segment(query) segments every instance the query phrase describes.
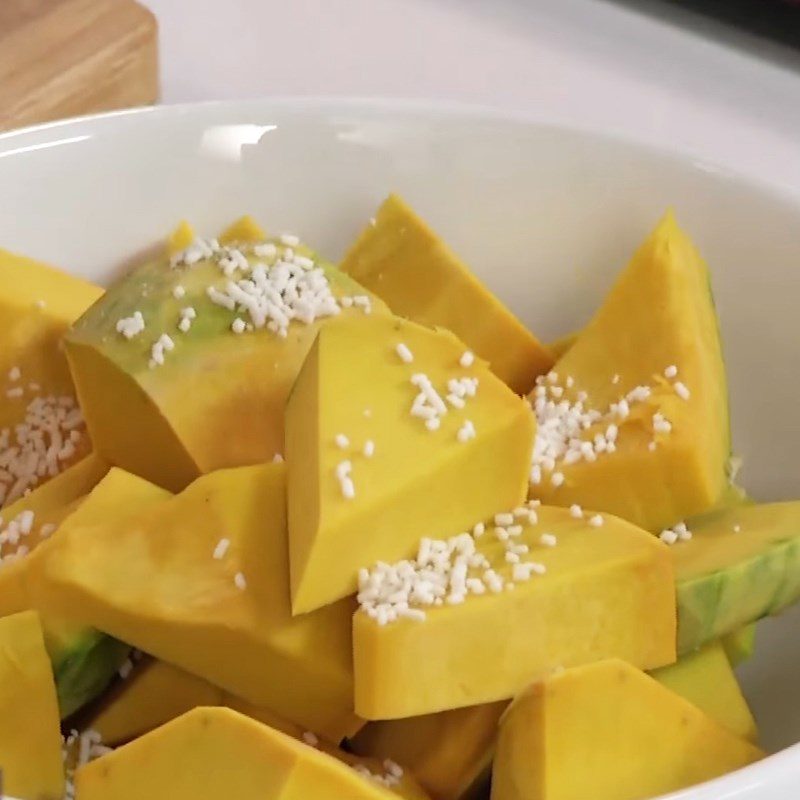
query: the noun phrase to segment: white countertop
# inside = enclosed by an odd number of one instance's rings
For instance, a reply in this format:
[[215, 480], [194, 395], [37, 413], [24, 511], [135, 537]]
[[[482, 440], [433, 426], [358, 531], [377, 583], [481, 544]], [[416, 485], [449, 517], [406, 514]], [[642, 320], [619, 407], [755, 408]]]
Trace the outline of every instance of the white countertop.
[[716, 37], [703, 35], [697, 28], [718, 30], [717, 24], [681, 25], [687, 15], [676, 9], [667, 20], [606, 0], [281, 0], [145, 0], [160, 19], [164, 102], [295, 94], [442, 98], [525, 110], [556, 120], [621, 131], [648, 141], [670, 141], [693, 154], [800, 189], [800, 54], [766, 43], [754, 47], [750, 37], [731, 33]]

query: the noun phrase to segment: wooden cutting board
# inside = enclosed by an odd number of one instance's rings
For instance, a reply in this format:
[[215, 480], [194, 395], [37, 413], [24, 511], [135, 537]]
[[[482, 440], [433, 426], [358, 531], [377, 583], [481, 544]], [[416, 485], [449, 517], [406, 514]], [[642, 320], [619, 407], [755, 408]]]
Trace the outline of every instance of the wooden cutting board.
[[0, 0], [0, 130], [92, 112], [153, 104], [158, 96], [157, 25], [152, 13], [133, 0]]

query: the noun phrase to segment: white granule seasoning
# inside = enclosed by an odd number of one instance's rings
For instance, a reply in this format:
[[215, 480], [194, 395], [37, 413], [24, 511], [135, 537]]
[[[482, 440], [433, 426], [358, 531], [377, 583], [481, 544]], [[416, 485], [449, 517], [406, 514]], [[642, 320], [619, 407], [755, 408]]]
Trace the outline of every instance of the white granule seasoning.
[[103, 745], [101, 735], [96, 731], [89, 729], [81, 733], [73, 728], [67, 736], [62, 738], [62, 757], [65, 767], [65, 789], [64, 800], [75, 800], [74, 774], [77, 769], [99, 758], [112, 752], [113, 748], [108, 747]]
[[338, 464], [335, 470], [335, 474], [339, 483], [341, 493], [344, 499], [350, 500], [355, 498], [355, 486], [352, 477], [352, 463], [348, 460], [344, 460]]
[[691, 395], [689, 390], [684, 383], [680, 381], [676, 381], [673, 385], [674, 390], [679, 397], [684, 400], [689, 400]]
[[246, 328], [246, 322], [240, 318], [235, 318], [231, 324], [231, 329], [234, 334], [241, 334], [245, 332]]
[[693, 537], [692, 533], [688, 528], [685, 522], [678, 522], [670, 528], [663, 530], [658, 537], [667, 544], [672, 545], [679, 541], [689, 541]]
[[555, 547], [558, 542], [557, 538], [554, 534], [550, 533], [542, 533], [539, 539], [540, 543], [544, 546], [551, 547]]
[[335, 445], [340, 449], [347, 449], [350, 445], [349, 439], [346, 435], [342, 433], [335, 434], [334, 441]]
[[664, 370], [663, 375], [668, 379], [674, 379], [678, 373], [678, 369], [676, 365], [668, 365]]
[[741, 532], [741, 527], [739, 524], [735, 524], [733, 527], [733, 531], [734, 533], [738, 533]]
[[559, 487], [564, 484], [565, 477], [563, 473], [559, 472], [553, 472], [551, 475], [551, 484], [555, 487]]
[[151, 346], [151, 358], [149, 364], [151, 369], [164, 365], [165, 361], [165, 354], [174, 350], [175, 344], [173, 339], [167, 334], [162, 334], [155, 343]]
[[221, 538], [215, 547], [213, 553], [213, 558], [216, 560], [222, 560], [227, 553], [230, 546], [230, 540], [227, 538]]
[[285, 462], [284, 461], [284, 456], [280, 453], [276, 453], [273, 455], [272, 462], [273, 464], [277, 464]]
[[670, 433], [672, 429], [671, 423], [660, 413], [655, 413], [652, 418], [653, 430], [657, 433]]
[[237, 572], [234, 577], [234, 584], [238, 590], [243, 591], [247, 588], [247, 582], [245, 577], [242, 572]]
[[67, 396], [51, 396], [35, 398], [28, 403], [23, 421], [12, 428], [0, 429], [0, 505], [13, 502], [38, 484], [43, 477], [54, 477], [75, 454], [84, 434], [84, 424], [83, 417], [74, 398]]
[[577, 504], [572, 504], [569, 510], [572, 517], [576, 519], [583, 519], [583, 510], [581, 506]]
[[678, 541], [678, 534], [674, 530], [670, 529], [664, 529], [659, 535], [660, 540], [666, 544], [671, 545]]
[[24, 393], [24, 389], [21, 387], [14, 387], [6, 391], [6, 396], [10, 399], [19, 399], [23, 397]]
[[452, 393], [448, 393], [445, 398], [448, 403], [455, 408], [459, 409], [463, 409], [466, 405], [466, 401], [461, 397]]
[[459, 429], [457, 433], [457, 440], [461, 443], [465, 443], [476, 437], [476, 430], [472, 421], [470, 420], [466, 420]]
[[173, 288], [172, 293], [173, 299], [180, 300], [184, 298], [186, 294], [186, 290], [182, 285], [178, 284]]
[[[241, 249], [230, 246], [221, 246], [215, 240], [197, 240], [186, 250], [172, 258], [172, 267], [190, 267], [201, 259], [210, 260], [218, 266], [225, 280], [223, 284], [206, 286], [206, 295], [211, 302], [226, 309], [243, 315], [244, 329], [237, 322], [234, 330], [238, 333], [266, 328], [282, 338], [287, 338], [289, 325], [295, 321], [308, 325], [321, 318], [337, 315], [342, 310], [332, 291], [324, 270], [307, 257], [296, 255], [290, 248], [297, 245], [288, 245], [282, 253], [270, 242], [253, 245], [252, 252], [254, 259], [266, 259], [272, 263], [251, 262]], [[359, 296], [359, 304], [367, 313], [370, 306], [369, 297]], [[297, 237], [285, 234], [281, 240], [296, 241]]]
[[403, 773], [401, 768], [397, 767], [400, 770], [399, 775], [394, 772], [387, 771], [384, 774], [374, 773], [364, 764], [356, 763], [351, 768], [366, 780], [388, 788], [398, 785], [401, 781]]
[[364, 443], [363, 450], [363, 455], [367, 458], [372, 458], [375, 452], [375, 445], [373, 440], [368, 440]]
[[470, 368], [474, 363], [475, 358], [473, 353], [468, 350], [463, 353], [460, 358], [459, 361], [460, 366], [464, 368]]
[[300, 243], [299, 237], [293, 234], [286, 233], [279, 235], [279, 240], [284, 246], [293, 248], [298, 246]]
[[599, 514], [595, 514], [588, 520], [588, 524], [593, 527], [601, 527], [604, 523], [603, 517]]
[[[353, 297], [353, 305], [357, 308], [361, 309], [365, 315], [370, 315], [372, 311], [372, 305], [370, 297], [366, 295], [357, 295]], [[297, 258], [295, 258], [295, 263], [297, 263]]]
[[132, 316], [119, 319], [116, 324], [116, 331], [129, 340], [133, 339], [144, 331], [146, 326], [144, 318], [141, 312], [136, 310]]
[[619, 374], [614, 374], [611, 380], [611, 384], [616, 385], [620, 383], [621, 377]]
[[21, 371], [18, 366], [14, 366], [9, 370], [8, 375], [8, 380], [12, 382], [18, 381], [21, 377]]

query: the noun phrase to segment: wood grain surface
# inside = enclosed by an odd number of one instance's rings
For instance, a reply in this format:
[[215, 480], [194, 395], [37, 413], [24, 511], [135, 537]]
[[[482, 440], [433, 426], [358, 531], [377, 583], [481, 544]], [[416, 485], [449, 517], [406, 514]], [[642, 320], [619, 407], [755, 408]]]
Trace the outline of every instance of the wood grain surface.
[[134, 0], [0, 0], [0, 130], [98, 111], [152, 104], [158, 99], [158, 53], [156, 20], [150, 12]]

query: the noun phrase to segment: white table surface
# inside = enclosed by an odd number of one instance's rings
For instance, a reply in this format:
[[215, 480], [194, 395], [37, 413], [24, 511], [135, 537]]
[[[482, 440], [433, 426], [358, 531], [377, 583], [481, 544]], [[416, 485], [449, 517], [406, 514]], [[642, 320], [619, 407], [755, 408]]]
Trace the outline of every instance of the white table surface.
[[712, 36], [721, 26], [694, 21], [679, 9], [660, 17], [604, 0], [145, 0], [160, 20], [164, 102], [298, 94], [442, 98], [524, 110], [559, 121], [623, 132], [648, 141], [673, 143], [699, 157], [800, 190], [800, 54], [735, 33]]

